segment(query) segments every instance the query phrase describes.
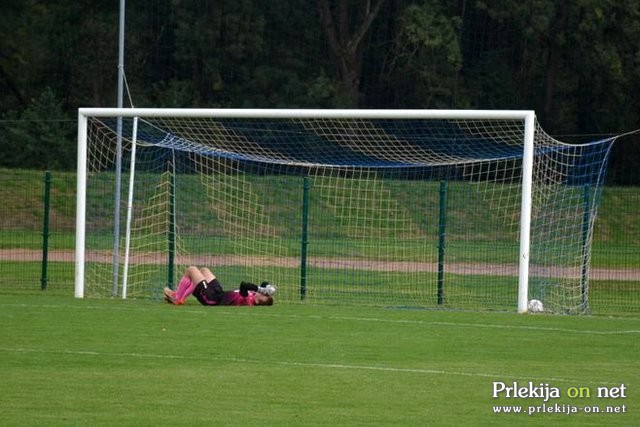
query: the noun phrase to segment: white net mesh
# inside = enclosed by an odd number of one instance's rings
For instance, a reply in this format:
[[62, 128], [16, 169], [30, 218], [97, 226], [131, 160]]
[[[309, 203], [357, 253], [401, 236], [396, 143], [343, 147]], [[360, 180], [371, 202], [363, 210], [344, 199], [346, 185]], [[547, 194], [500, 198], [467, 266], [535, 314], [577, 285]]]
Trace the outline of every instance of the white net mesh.
[[[360, 303], [395, 306], [515, 309], [517, 298], [524, 128], [522, 119], [395, 119], [330, 118], [318, 116], [309, 118], [142, 117], [138, 129], [128, 295], [141, 296], [158, 295], [163, 286], [175, 284], [187, 265], [207, 266], [217, 272], [225, 287], [234, 287], [242, 280], [270, 280], [279, 286], [279, 300]], [[542, 300], [548, 310], [571, 313], [588, 311], [588, 280], [591, 234], [604, 165], [611, 140], [576, 146], [554, 140], [536, 126], [534, 142], [530, 279], [530, 297]], [[88, 132], [87, 231], [87, 294], [111, 294], [116, 288], [112, 279], [116, 138], [115, 118], [90, 118]], [[131, 121], [124, 120], [122, 181], [127, 182], [130, 167]], [[123, 189], [120, 211], [124, 219], [126, 193]]]

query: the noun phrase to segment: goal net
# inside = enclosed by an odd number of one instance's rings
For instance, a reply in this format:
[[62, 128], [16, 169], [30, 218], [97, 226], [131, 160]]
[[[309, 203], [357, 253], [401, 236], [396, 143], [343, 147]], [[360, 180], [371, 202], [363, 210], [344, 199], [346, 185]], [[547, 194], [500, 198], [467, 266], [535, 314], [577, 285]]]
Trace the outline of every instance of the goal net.
[[573, 146], [546, 135], [530, 111], [398, 110], [306, 110], [80, 109], [78, 139], [78, 190], [76, 252], [76, 296], [160, 297], [163, 286], [174, 286], [188, 265], [206, 266], [215, 271], [226, 289], [236, 288], [242, 279], [257, 282], [268, 280], [278, 285], [278, 301], [314, 303], [366, 304], [393, 307], [435, 307], [526, 311], [528, 299], [541, 299], [547, 311], [566, 313], [588, 312], [590, 245], [597, 204], [611, 139]]

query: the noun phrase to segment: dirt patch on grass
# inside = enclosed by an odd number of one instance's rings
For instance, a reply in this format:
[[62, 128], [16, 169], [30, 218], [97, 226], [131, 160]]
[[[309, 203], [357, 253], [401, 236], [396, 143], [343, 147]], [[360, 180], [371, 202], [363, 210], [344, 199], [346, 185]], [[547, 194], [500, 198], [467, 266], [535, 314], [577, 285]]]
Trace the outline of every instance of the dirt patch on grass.
[[[403, 271], [436, 273], [439, 269], [437, 263], [405, 262], [400, 261], [386, 262], [357, 259], [312, 257], [308, 259], [308, 267], [334, 269], [353, 269], [386, 272]], [[210, 267], [235, 265], [270, 266], [293, 268], [300, 267], [300, 259], [295, 257], [268, 257], [264, 256], [247, 257], [232, 255], [206, 255], [204, 256], [181, 256], [176, 259], [177, 264], [184, 265], [210, 266]], [[444, 267], [447, 274], [509, 276], [518, 277], [518, 266], [507, 264], [465, 263], [446, 263]], [[595, 280], [640, 281], [640, 269], [590, 268], [590, 279]], [[42, 262], [42, 251], [26, 249], [0, 249], [0, 260], [20, 262]], [[579, 269], [566, 267], [555, 267], [551, 268], [532, 265], [530, 268], [531, 274], [540, 277], [580, 277]], [[75, 262], [75, 250], [54, 250], [48, 252], [47, 259], [51, 262]], [[167, 254], [155, 252], [136, 256], [135, 264], [162, 264], [166, 262]], [[113, 263], [113, 254], [109, 251], [87, 251], [84, 258], [88, 262]]]

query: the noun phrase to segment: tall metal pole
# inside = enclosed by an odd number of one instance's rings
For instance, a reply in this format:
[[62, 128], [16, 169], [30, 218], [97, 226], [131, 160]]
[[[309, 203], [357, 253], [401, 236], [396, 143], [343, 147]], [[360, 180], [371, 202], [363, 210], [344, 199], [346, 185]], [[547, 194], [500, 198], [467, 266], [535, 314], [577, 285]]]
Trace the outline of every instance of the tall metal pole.
[[[117, 296], [118, 292], [119, 264], [119, 246], [120, 224], [121, 186], [122, 150], [122, 117], [117, 117], [117, 143], [115, 173], [115, 189], [114, 212], [114, 230], [113, 253], [113, 277], [112, 281], [113, 285], [112, 292], [113, 296]], [[119, 44], [118, 67], [118, 84], [117, 105], [118, 109], [123, 107], [124, 77], [124, 38], [125, 16], [125, 6], [126, 0], [120, 0], [119, 25]]]

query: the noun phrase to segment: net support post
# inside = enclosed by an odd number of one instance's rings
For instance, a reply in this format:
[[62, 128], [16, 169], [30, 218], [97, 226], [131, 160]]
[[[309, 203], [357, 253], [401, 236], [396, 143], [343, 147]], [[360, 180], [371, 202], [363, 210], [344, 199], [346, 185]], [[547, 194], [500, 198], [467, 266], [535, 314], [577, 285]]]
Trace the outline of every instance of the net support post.
[[444, 262], [446, 246], [446, 210], [447, 190], [448, 186], [447, 181], [440, 181], [439, 200], [439, 230], [438, 259], [437, 284], [437, 304], [440, 305], [444, 304]]
[[42, 244], [42, 255], [41, 278], [41, 289], [46, 291], [48, 278], [47, 277], [48, 263], [49, 229], [50, 198], [51, 182], [51, 171], [45, 171], [44, 180], [45, 185], [44, 190], [44, 202]]
[[581, 313], [589, 313], [588, 295], [589, 277], [589, 258], [590, 254], [588, 245], [589, 239], [591, 216], [591, 188], [589, 184], [585, 184], [583, 188], [583, 211], [582, 234], [582, 245], [581, 276], [581, 288], [580, 292], [581, 298]]
[[524, 144], [522, 166], [522, 183], [521, 206], [520, 229], [519, 265], [518, 288], [518, 300], [517, 309], [518, 313], [526, 313], [528, 305], [530, 254], [530, 238], [532, 203], [533, 165], [535, 122], [535, 113], [532, 111], [525, 113], [524, 120]]
[[176, 196], [175, 192], [176, 184], [175, 155], [175, 150], [172, 150], [172, 159], [169, 192], [169, 213], [168, 248], [167, 271], [167, 286], [172, 289], [174, 289], [175, 260], [176, 252], [176, 207], [175, 200]]

